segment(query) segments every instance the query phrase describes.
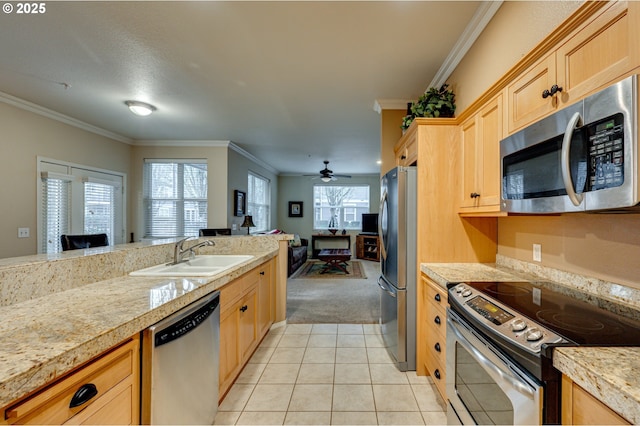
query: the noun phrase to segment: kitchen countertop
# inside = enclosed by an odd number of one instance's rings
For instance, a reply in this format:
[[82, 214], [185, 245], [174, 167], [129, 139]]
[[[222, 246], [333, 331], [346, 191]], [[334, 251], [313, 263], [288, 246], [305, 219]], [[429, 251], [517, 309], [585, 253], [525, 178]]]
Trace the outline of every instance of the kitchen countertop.
[[[553, 366], [633, 424], [640, 424], [640, 348], [632, 347], [562, 347], [554, 349]], [[551, 277], [561, 281], [561, 285], [575, 284], [577, 288], [584, 290], [593, 285], [594, 279], [587, 277], [579, 277], [556, 270], [542, 271], [542, 276], [531, 271], [540, 272], [539, 265], [520, 264], [512, 259], [498, 258], [497, 264], [460, 263], [421, 263], [421, 271], [438, 284], [446, 288], [447, 284], [466, 281], [536, 281], [547, 280]], [[627, 309], [638, 310], [640, 301], [636, 290], [622, 287], [613, 283], [596, 283], [601, 293], [606, 291], [605, 296], [585, 293], [584, 298], [592, 302], [599, 297], [603, 297], [599, 304], [603, 306], [611, 302], [624, 303]]]
[[[0, 348], [0, 408], [50, 382], [76, 367], [204, 296], [218, 289], [229, 282], [277, 255], [279, 240], [292, 238], [284, 233], [280, 236], [240, 237], [229, 237], [218, 244], [218, 250], [211, 248], [202, 254], [253, 254], [253, 258], [212, 277], [202, 278], [170, 278], [134, 277], [124, 275], [61, 291], [0, 307], [0, 334], [2, 341]], [[173, 244], [168, 244], [166, 248], [168, 254], [172, 250]], [[37, 255], [27, 261], [42, 261]], [[93, 255], [87, 250], [87, 256]]]

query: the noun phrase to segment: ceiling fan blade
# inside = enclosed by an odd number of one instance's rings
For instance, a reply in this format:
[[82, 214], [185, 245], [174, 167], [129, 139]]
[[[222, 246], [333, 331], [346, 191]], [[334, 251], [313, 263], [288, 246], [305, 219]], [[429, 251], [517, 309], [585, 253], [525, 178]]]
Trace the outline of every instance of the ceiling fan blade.
[[350, 175], [336, 174], [332, 175], [335, 177], [345, 178], [349, 178], [353, 177]]

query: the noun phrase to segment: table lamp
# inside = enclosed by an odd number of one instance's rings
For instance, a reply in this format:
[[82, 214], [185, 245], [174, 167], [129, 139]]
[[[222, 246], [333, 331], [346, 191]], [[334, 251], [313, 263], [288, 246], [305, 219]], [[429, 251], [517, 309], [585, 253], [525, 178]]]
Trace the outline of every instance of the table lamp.
[[247, 227], [247, 233], [249, 236], [250, 227], [254, 227], [256, 226], [253, 222], [252, 217], [251, 215], [247, 215], [244, 217], [244, 221], [241, 226], [242, 227]]

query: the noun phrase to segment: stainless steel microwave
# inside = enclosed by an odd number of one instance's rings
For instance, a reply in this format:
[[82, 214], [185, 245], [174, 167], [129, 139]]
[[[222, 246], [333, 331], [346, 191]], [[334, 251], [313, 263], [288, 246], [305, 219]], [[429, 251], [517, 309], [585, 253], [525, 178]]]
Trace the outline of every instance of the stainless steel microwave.
[[547, 117], [504, 139], [500, 143], [502, 189], [501, 194], [501, 211], [536, 214], [595, 211], [635, 207], [640, 202], [638, 179], [637, 107], [638, 75], [633, 75]]

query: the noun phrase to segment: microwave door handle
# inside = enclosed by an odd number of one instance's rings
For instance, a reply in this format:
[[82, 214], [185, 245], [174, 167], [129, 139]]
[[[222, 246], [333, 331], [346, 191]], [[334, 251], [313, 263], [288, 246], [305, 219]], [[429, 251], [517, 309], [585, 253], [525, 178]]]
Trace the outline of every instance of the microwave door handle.
[[575, 192], [571, 176], [570, 165], [570, 146], [574, 131], [576, 127], [581, 124], [581, 117], [579, 112], [576, 112], [570, 119], [565, 131], [562, 144], [561, 159], [561, 169], [563, 181], [567, 194], [574, 205], [579, 206], [583, 200], [583, 195]]

